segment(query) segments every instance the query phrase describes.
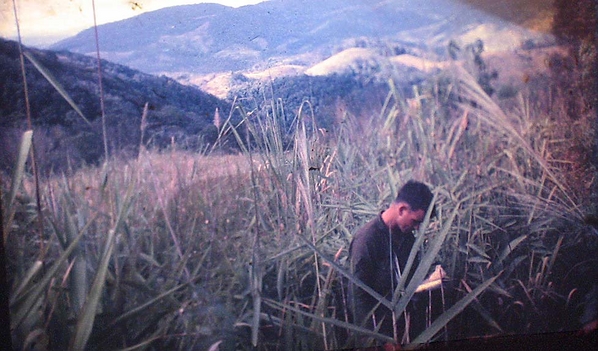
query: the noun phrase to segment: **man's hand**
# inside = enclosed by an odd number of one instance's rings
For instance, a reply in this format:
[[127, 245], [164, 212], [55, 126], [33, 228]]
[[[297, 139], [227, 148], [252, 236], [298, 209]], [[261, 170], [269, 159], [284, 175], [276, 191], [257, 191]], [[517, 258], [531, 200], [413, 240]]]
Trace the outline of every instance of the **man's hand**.
[[428, 277], [427, 281], [431, 281], [440, 280], [446, 277], [446, 273], [442, 267], [440, 266], [442, 265], [436, 265], [434, 272]]
[[443, 268], [439, 265], [437, 265], [433, 273], [425, 280], [418, 286], [415, 292], [417, 293], [419, 292], [432, 290], [436, 289], [442, 285], [442, 279], [446, 277], [446, 273]]

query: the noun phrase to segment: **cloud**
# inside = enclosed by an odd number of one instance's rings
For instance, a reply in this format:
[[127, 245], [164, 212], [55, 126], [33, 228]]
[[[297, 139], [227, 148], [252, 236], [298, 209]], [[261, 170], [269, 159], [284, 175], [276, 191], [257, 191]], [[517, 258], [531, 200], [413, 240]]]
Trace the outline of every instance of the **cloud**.
[[[91, 1], [75, 0], [49, 0], [43, 1], [21, 0], [16, 2], [17, 6], [17, 14], [21, 35], [24, 41], [31, 37], [56, 36], [65, 36], [72, 35], [81, 30], [93, 26], [93, 10]], [[109, 22], [136, 15], [126, 1], [120, 0], [98, 0], [96, 6], [96, 12], [98, 24]], [[15, 37], [17, 33], [14, 13], [11, 1], [4, 0], [2, 4], [0, 32], [3, 37]]]

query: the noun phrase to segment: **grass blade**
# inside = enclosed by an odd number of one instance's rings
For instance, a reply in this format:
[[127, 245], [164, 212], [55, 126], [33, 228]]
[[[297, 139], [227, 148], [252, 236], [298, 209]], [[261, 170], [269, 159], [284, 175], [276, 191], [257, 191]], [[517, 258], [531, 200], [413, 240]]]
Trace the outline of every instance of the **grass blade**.
[[[446, 238], [459, 211], [460, 203], [455, 205], [455, 206], [450, 216], [445, 223], [440, 233], [431, 242], [429, 250], [425, 253], [404, 293], [397, 302], [394, 308], [395, 315], [399, 316], [404, 311], [414, 294], [417, 288], [424, 279], [430, 268], [436, 259], [439, 252]], [[393, 302], [395, 301], [401, 291], [401, 284], [397, 288], [393, 297]], [[402, 281], [404, 276], [406, 276], [408, 271], [406, 270], [403, 274]]]
[[131, 182], [119, 212], [118, 217], [114, 226], [108, 233], [104, 250], [102, 254], [97, 273], [88, 295], [84, 306], [78, 318], [74, 335], [69, 350], [84, 350], [87, 343], [93, 327], [96, 315], [96, 310], [102, 295], [110, 261], [114, 249], [116, 233], [123, 221], [126, 213], [128, 212], [133, 186], [133, 182]]
[[189, 285], [188, 283], [184, 284], [178, 285], [171, 289], [142, 304], [126, 312], [122, 315], [117, 318], [110, 324], [109, 328], [113, 328], [141, 314], [153, 305], [180, 290], [180, 289]]
[[386, 335], [377, 333], [371, 329], [360, 327], [356, 325], [332, 318], [323, 317], [300, 309], [294, 306], [287, 304], [282, 303], [272, 300], [268, 299], [264, 299], [263, 302], [267, 305], [280, 310], [285, 310], [292, 311], [299, 314], [315, 320], [319, 322], [328, 324], [347, 329], [364, 335], [371, 336], [384, 341], [390, 342], [394, 342], [394, 339]]
[[87, 124], [91, 126], [91, 123], [85, 116], [63, 87], [51, 73], [38, 61], [33, 57], [31, 53], [25, 51], [23, 54], [48, 81], [60, 94], [69, 104], [80, 116]]
[[505, 259], [511, 252], [515, 250], [515, 249], [520, 243], [526, 239], [528, 235], [526, 234], [525, 234], [513, 240], [505, 247], [500, 256], [497, 263], [502, 263]]
[[5, 205], [7, 217], [4, 222], [5, 226], [3, 230], [5, 242], [7, 240], [8, 232], [12, 225], [12, 220], [14, 216], [14, 203], [18, 189], [23, 179], [26, 160], [32, 145], [32, 131], [29, 130], [23, 133], [18, 155], [17, 164], [14, 170], [11, 180], [11, 185], [8, 199], [6, 205]]
[[17, 302], [16, 297], [22, 297], [22, 293], [31, 285], [34, 284], [33, 279], [40, 271], [43, 265], [42, 261], [38, 260], [32, 265], [23, 279], [17, 288], [12, 295], [11, 299], [10, 304], [13, 304]]
[[76, 328], [76, 332], [71, 345], [70, 350], [84, 350], [93, 326], [96, 315], [96, 311], [106, 278], [109, 263], [114, 246], [115, 231], [111, 230], [108, 235], [106, 251], [103, 253], [101, 262], [86, 302], [78, 319]]
[[428, 328], [412, 341], [413, 342], [405, 347], [407, 349], [413, 349], [424, 343], [428, 342], [433, 336], [451, 321], [454, 317], [460, 313], [498, 278], [497, 275], [481, 284], [459, 301], [452, 306], [432, 323], [429, 328]]
[[[87, 281], [87, 263], [80, 244], [72, 253], [70, 259], [73, 263], [73, 267], [69, 277], [69, 290], [73, 305], [74, 312], [78, 313], [84, 305], [87, 293], [88, 284]], [[76, 225], [73, 220], [72, 216], [66, 215], [65, 222], [65, 228], [67, 243], [69, 243], [76, 237], [77, 233]]]
[[[37, 283], [35, 288], [28, 295], [22, 303], [15, 302], [14, 304], [10, 306], [11, 311], [16, 311], [13, 318], [10, 319], [13, 324], [13, 329], [16, 329], [32, 311], [38, 300], [47, 289], [48, 285], [56, 273], [60, 268], [62, 264], [66, 262], [71, 254], [77, 247], [79, 242], [92, 220], [81, 231], [69, 246], [49, 268], [43, 278]], [[21, 301], [17, 296], [14, 301]]]

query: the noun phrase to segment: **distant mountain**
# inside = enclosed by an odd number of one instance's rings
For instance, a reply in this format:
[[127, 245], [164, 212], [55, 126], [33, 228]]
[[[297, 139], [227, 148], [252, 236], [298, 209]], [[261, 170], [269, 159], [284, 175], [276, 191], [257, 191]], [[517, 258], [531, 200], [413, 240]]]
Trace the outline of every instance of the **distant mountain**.
[[[448, 0], [443, 1], [433, 0], [415, 2], [403, 0], [372, 1], [354, 0], [272, 0], [254, 5], [235, 8], [212, 4], [202, 4], [172, 7], [147, 13], [125, 20], [99, 26], [100, 47], [104, 58], [150, 73], [181, 72], [200, 74], [219, 72], [246, 70], [257, 64], [279, 62], [295, 56], [298, 61], [313, 59], [306, 64], [313, 64], [333, 54], [345, 40], [353, 38], [400, 38], [401, 33], [427, 28], [449, 20], [454, 30], [480, 19], [489, 20], [481, 13], [471, 10], [463, 17], [463, 6]], [[66, 50], [86, 54], [95, 52], [94, 30], [88, 29], [73, 37], [53, 45], [51, 49]], [[429, 38], [422, 36], [417, 39], [420, 44]], [[450, 36], [454, 32], [445, 32]]]
[[[216, 108], [223, 112], [231, 109], [229, 104], [196, 88], [182, 85], [167, 77], [156, 77], [121, 65], [101, 61], [106, 122], [109, 147], [112, 155], [123, 152], [134, 153], [141, 143], [163, 147], [174, 141], [179, 145], [194, 148], [215, 138], [213, 121]], [[35, 131], [36, 147], [46, 166], [60, 169], [69, 163], [74, 164], [97, 162], [103, 155], [102, 127], [97, 62], [94, 58], [79, 54], [26, 48], [28, 52], [52, 75], [70, 96], [88, 120], [89, 124], [80, 116], [73, 109], [40, 72], [26, 59], [26, 71], [32, 120]], [[0, 161], [0, 167], [5, 168], [11, 165], [20, 132], [26, 125], [26, 120], [22, 77], [17, 43], [0, 39], [0, 147], [3, 151]], [[141, 119], [146, 102], [148, 106], [147, 123], [143, 142], [141, 139]]]
[[[235, 8], [212, 4], [200, 4], [166, 8], [98, 27], [102, 57], [147, 73], [164, 74], [186, 84], [195, 85], [222, 98], [238, 90], [232, 77], [234, 73], [241, 73], [250, 79], [265, 81], [283, 76], [339, 74], [361, 74], [367, 80], [372, 72], [388, 79], [388, 73], [407, 74], [405, 81], [423, 73], [406, 63], [415, 61], [396, 58], [405, 54], [426, 59], [432, 56], [446, 56], [448, 43], [452, 40], [463, 46], [482, 38], [486, 52], [516, 48], [526, 41], [538, 42], [544, 40], [545, 33], [537, 33], [500, 20], [466, 5], [457, 0], [325, 0], [270, 0], [259, 4]], [[51, 48], [95, 55], [95, 35], [93, 29], [88, 29], [73, 37], [55, 44]]]

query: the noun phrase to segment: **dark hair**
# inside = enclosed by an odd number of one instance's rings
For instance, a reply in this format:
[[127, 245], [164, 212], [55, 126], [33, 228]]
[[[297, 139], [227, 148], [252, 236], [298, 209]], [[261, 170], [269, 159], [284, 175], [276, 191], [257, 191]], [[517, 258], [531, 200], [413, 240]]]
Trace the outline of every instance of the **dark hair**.
[[[394, 202], [396, 203], [400, 202], [404, 202], [408, 204], [413, 211], [422, 210], [426, 212], [431, 203], [434, 196], [428, 186], [423, 183], [414, 180], [410, 180], [400, 189]], [[434, 215], [434, 211], [432, 211], [432, 215]]]

